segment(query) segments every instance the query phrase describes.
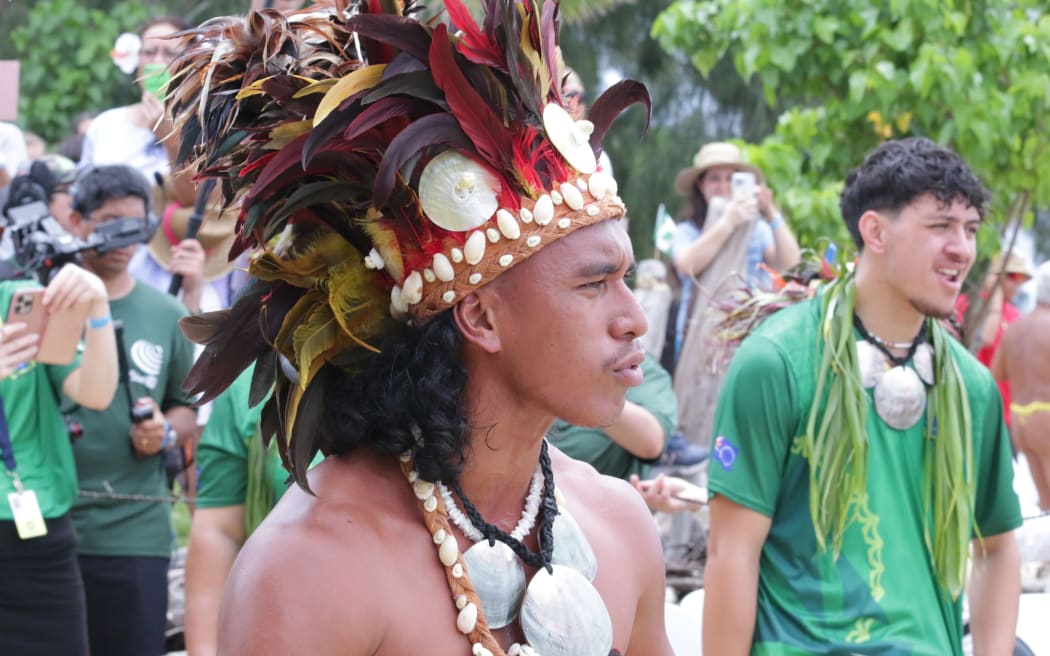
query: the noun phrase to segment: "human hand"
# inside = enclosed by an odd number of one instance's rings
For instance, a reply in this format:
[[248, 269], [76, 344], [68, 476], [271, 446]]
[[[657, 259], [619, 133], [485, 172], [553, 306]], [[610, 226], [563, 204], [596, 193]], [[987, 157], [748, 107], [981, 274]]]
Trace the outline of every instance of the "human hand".
[[165, 435], [164, 416], [155, 400], [150, 397], [141, 397], [135, 403], [148, 404], [152, 409], [152, 417], [133, 425], [129, 434], [135, 454], [139, 457], [143, 457], [153, 455], [159, 452]]
[[767, 222], [772, 222], [779, 213], [773, 202], [773, 190], [763, 185], [757, 188], [756, 193], [756, 198], [758, 210]]
[[141, 115], [144, 123], [143, 127], [153, 131], [158, 140], [164, 140], [174, 131], [174, 125], [172, 119], [165, 111], [164, 103], [154, 95], [145, 91], [140, 101]]
[[90, 316], [97, 318], [109, 313], [107, 292], [104, 283], [94, 274], [72, 263], [67, 263], [49, 283], [43, 296], [43, 302], [51, 314], [86, 305], [91, 305]]
[[681, 478], [667, 476], [660, 474], [654, 479], [642, 480], [636, 475], [631, 475], [630, 482], [641, 495], [650, 509], [655, 512], [664, 512], [671, 513], [683, 511], [694, 511], [707, 503], [707, 494], [705, 490]]
[[749, 224], [754, 218], [758, 210], [757, 200], [754, 196], [750, 198], [735, 198], [729, 201], [724, 212], [723, 216], [730, 226], [734, 228]]
[[0, 380], [5, 379], [14, 372], [24, 367], [37, 354], [39, 336], [35, 333], [22, 334], [26, 327], [25, 323], [19, 322], [17, 323], [9, 323], [0, 327]]
[[183, 276], [182, 288], [187, 294], [195, 292], [200, 288], [204, 277], [205, 250], [198, 240], [190, 238], [183, 240], [171, 247], [171, 261], [170, 268], [173, 274], [179, 274]]

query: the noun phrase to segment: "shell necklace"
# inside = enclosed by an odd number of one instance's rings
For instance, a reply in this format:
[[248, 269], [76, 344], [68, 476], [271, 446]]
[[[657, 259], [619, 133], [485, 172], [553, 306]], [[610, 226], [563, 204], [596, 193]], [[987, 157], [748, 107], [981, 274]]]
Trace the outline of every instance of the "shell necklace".
[[[914, 426], [922, 416], [926, 408], [927, 394], [926, 387], [934, 385], [933, 364], [933, 349], [926, 341], [926, 322], [913, 341], [905, 343], [889, 342], [869, 333], [858, 316], [854, 313], [854, 324], [862, 338], [856, 344], [858, 362], [863, 388], [874, 388], [874, 403], [877, 415], [895, 430], [905, 430]], [[908, 349], [904, 357], [895, 357], [888, 348]], [[913, 361], [914, 369], [906, 366], [909, 360]]]
[[[424, 482], [411, 466], [411, 455], [402, 456], [402, 467], [422, 505], [425, 520], [436, 545], [459, 613], [456, 627], [472, 641], [472, 654], [481, 656], [504, 654], [488, 628], [506, 627], [518, 618], [529, 645], [512, 644], [506, 656], [608, 656], [612, 645], [612, 620], [592, 581], [598, 570], [593, 550], [575, 520], [565, 512], [560, 492], [554, 486], [546, 442], [542, 443], [540, 464], [532, 479], [522, 516], [511, 535], [486, 522], [454, 481], [449, 484]], [[543, 514], [538, 529], [539, 555], [530, 551], [521, 541], [531, 531], [542, 506]], [[475, 544], [460, 555], [449, 519]], [[526, 587], [523, 561], [538, 570]], [[452, 493], [459, 497], [466, 512], [460, 511]]]

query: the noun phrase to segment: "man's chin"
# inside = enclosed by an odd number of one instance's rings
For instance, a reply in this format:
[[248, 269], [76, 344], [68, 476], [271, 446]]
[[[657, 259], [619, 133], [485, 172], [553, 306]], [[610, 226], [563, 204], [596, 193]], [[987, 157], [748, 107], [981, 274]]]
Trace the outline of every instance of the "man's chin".
[[951, 317], [954, 313], [955, 309], [955, 299], [953, 298], [951, 302], [937, 303], [933, 303], [920, 299], [911, 299], [910, 303], [915, 310], [928, 317], [941, 320]]

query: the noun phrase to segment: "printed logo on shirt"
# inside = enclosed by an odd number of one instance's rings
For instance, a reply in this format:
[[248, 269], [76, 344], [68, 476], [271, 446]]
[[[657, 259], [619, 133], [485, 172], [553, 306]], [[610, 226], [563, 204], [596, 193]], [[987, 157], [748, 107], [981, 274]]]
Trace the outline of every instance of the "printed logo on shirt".
[[738, 448], [723, 436], [718, 436], [714, 443], [713, 453], [715, 460], [719, 462], [725, 471], [731, 471], [738, 454]]
[[132, 366], [130, 367], [129, 376], [130, 381], [142, 385], [151, 390], [157, 386], [158, 378], [164, 363], [164, 350], [162, 346], [141, 339], [135, 341], [131, 346], [129, 354]]

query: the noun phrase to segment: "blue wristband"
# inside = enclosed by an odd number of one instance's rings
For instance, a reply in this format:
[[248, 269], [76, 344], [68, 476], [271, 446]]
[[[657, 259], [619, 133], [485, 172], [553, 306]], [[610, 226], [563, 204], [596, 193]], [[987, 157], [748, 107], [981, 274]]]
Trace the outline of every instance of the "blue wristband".
[[177, 439], [177, 433], [167, 420], [164, 420], [164, 436], [160, 446], [161, 450], [165, 450], [175, 446]]
[[107, 313], [105, 316], [97, 318], [88, 318], [87, 323], [87, 327], [90, 329], [99, 329], [109, 325], [112, 320], [111, 314]]
[[785, 221], [782, 214], [778, 214], [769, 224], [771, 229], [775, 229], [781, 225], [785, 223]]

